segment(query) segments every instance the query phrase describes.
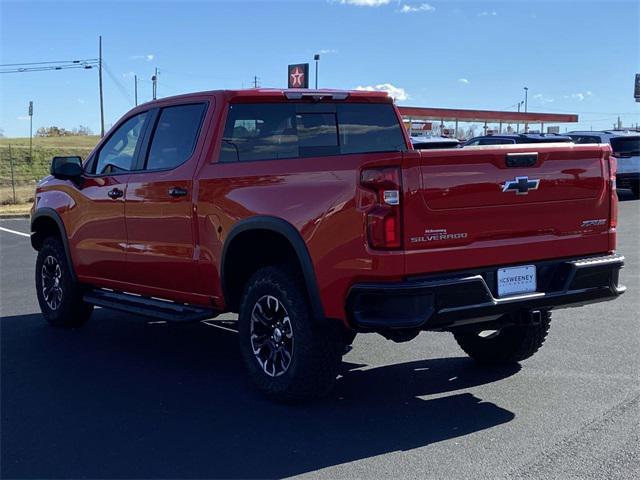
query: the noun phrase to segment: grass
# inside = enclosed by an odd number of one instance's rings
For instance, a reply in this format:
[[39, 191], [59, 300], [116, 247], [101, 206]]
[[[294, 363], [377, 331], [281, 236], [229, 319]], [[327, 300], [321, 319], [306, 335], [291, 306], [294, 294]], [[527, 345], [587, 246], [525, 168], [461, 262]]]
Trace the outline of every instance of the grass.
[[[100, 139], [100, 136], [67, 136], [63, 137], [33, 137], [33, 148], [60, 148], [62, 149], [75, 148], [91, 149], [97, 144]], [[19, 137], [17, 138], [0, 138], [0, 148], [5, 147], [9, 145], [19, 147], [29, 147], [29, 137]]]
[[16, 203], [27, 203], [33, 201], [33, 194], [36, 181], [49, 174], [50, 163], [53, 156], [72, 156], [77, 155], [84, 159], [88, 155], [99, 140], [99, 136], [70, 136], [66, 137], [34, 137], [32, 159], [29, 154], [29, 138], [0, 138], [0, 205], [13, 204], [13, 186], [15, 186], [16, 196]]
[[30, 213], [31, 205], [32, 207], [32, 202], [28, 202], [30, 203], [14, 204], [4, 205], [0, 205], [0, 219], [4, 216], [27, 215]]

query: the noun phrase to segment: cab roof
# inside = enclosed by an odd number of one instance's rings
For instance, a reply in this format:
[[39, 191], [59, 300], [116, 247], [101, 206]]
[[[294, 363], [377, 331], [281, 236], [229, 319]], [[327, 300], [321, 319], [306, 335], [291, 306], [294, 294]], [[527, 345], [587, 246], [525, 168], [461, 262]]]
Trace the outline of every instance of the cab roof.
[[221, 96], [228, 101], [246, 102], [257, 101], [268, 101], [272, 102], [304, 100], [315, 101], [352, 101], [372, 103], [392, 103], [393, 99], [385, 92], [377, 91], [355, 90], [320, 89], [288, 89], [258, 88], [256, 89], [218, 90], [196, 92], [163, 98], [147, 103], [170, 103], [187, 100], [205, 96]]

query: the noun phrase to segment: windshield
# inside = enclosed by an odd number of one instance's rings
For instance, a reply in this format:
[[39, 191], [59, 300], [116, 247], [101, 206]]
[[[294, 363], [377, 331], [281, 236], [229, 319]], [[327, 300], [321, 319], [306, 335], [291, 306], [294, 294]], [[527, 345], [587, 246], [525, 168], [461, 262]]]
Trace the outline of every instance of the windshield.
[[640, 136], [630, 136], [626, 137], [617, 137], [611, 138], [610, 142], [613, 150], [614, 155], [621, 156], [625, 156], [640, 155]]

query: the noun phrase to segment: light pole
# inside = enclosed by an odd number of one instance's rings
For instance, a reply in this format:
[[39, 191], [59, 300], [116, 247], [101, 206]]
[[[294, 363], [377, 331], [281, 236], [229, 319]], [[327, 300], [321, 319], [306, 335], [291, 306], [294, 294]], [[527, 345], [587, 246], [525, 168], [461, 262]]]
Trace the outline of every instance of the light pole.
[[320, 54], [316, 54], [314, 55], [315, 67], [315, 89], [318, 89], [318, 69], [320, 57]]
[[[524, 101], [519, 101], [517, 104], [518, 113], [520, 113], [521, 109], [521, 107], [524, 103]], [[516, 133], [519, 133], [519, 121], [517, 124], [517, 128]]]
[[[528, 110], [528, 87], [524, 87], [525, 95], [524, 106], [524, 108], [525, 114]], [[528, 124], [525, 120], [525, 127], [524, 125], [525, 131], [526, 134], [528, 131]]]
[[99, 61], [98, 65], [99, 71], [99, 94], [100, 104], [101, 138], [104, 137], [105, 130], [104, 125], [104, 117], [103, 94], [102, 69], [102, 37], [100, 34], [99, 39]]

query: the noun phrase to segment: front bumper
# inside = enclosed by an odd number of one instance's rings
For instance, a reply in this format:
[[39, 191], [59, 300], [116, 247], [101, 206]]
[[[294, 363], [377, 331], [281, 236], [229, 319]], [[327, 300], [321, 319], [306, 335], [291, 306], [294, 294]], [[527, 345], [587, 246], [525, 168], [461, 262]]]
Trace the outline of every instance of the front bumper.
[[591, 257], [535, 262], [539, 291], [497, 299], [496, 277], [499, 266], [413, 279], [398, 283], [369, 283], [357, 284], [352, 287], [347, 298], [347, 314], [352, 325], [356, 330], [380, 332], [403, 329], [446, 330], [468, 324], [494, 321], [506, 314], [521, 311], [544, 310], [577, 306], [614, 299], [625, 291], [625, 287], [619, 284], [619, 272], [624, 263], [624, 257], [619, 255], [608, 255]]

